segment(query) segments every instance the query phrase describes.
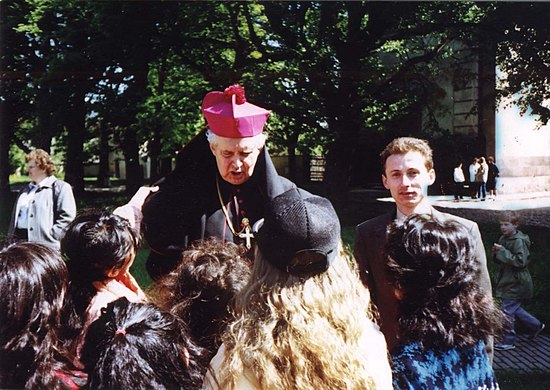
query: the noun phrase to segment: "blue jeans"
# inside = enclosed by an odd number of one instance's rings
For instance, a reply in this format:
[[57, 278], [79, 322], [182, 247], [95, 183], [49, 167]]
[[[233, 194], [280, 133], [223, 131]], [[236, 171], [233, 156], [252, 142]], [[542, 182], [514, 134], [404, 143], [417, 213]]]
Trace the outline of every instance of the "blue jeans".
[[521, 300], [513, 299], [502, 299], [501, 308], [505, 315], [507, 320], [504, 329], [500, 343], [505, 344], [514, 344], [516, 339], [515, 324], [516, 320], [524, 326], [527, 330], [528, 334], [533, 334], [541, 327], [541, 322], [526, 311], [521, 306]]
[[485, 199], [486, 197], [486, 183], [484, 182], [480, 182], [479, 185], [479, 192], [478, 197], [482, 199]]

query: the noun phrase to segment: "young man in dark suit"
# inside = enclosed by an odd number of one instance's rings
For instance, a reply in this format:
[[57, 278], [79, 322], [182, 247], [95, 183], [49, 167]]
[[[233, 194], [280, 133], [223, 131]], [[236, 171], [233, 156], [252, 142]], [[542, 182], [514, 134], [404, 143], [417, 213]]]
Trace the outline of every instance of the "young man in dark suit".
[[[359, 224], [356, 229], [354, 254], [357, 260], [362, 281], [369, 289], [380, 316], [380, 325], [390, 350], [399, 343], [398, 327], [399, 311], [397, 298], [389, 280], [384, 249], [388, 225], [394, 220], [405, 220], [410, 214], [428, 214], [437, 219], [443, 221], [451, 219], [462, 223], [468, 230], [476, 245], [473, 251], [479, 263], [479, 285], [487, 294], [492, 295], [490, 278], [488, 273], [486, 255], [478, 226], [475, 222], [449, 214], [440, 212], [432, 207], [427, 197], [427, 189], [435, 180], [435, 171], [433, 165], [432, 150], [425, 140], [408, 137], [393, 139], [381, 153], [383, 185], [389, 190], [396, 204], [396, 210], [391, 213], [379, 216]], [[493, 340], [487, 340], [487, 352], [492, 360]]]

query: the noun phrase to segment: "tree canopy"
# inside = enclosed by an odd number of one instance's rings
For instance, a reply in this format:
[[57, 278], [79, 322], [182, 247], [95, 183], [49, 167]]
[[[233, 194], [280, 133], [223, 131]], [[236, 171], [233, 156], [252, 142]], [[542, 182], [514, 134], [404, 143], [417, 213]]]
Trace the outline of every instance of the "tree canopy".
[[295, 154], [321, 154], [327, 157], [326, 185], [336, 199], [348, 186], [354, 170], [364, 170], [357, 160], [369, 154], [369, 167], [386, 141], [396, 135], [411, 134], [430, 136], [436, 129], [421, 116], [433, 109], [443, 92], [436, 81], [439, 74], [451, 64], [459, 62], [456, 41], [480, 51], [491, 47], [496, 64], [509, 77], [497, 97], [516, 96], [516, 103], [538, 115], [542, 123], [547, 123], [550, 116], [544, 101], [548, 99], [548, 3], [425, 2], [257, 2], [135, 1], [95, 2], [56, 0], [1, 1], [1, 65], [0, 189], [8, 188], [10, 144], [25, 150], [32, 147], [54, 148], [65, 155], [66, 179], [80, 192], [84, 187], [82, 162], [92, 159], [102, 160], [100, 175], [105, 176], [105, 159], [110, 147], [122, 151], [126, 162], [128, 191], [132, 191], [144, 181], [138, 158], [148, 156], [154, 179], [166, 173], [176, 152], [205, 124], [199, 109], [203, 95], [237, 82], [245, 86], [249, 100], [274, 112], [269, 122], [270, 146], [289, 155], [292, 169]]

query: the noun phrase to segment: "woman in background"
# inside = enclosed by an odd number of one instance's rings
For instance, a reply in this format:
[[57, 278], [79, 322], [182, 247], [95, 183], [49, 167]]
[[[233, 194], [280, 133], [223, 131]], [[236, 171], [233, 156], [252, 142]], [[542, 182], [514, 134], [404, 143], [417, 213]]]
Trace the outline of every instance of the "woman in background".
[[35, 149], [26, 155], [26, 159], [29, 178], [31, 182], [21, 190], [14, 206], [8, 231], [8, 236], [26, 241], [45, 243], [59, 249], [61, 236], [68, 225], [76, 216], [76, 205], [71, 186], [62, 180], [58, 179], [54, 176], [56, 169], [55, 165], [48, 153], [41, 149]]

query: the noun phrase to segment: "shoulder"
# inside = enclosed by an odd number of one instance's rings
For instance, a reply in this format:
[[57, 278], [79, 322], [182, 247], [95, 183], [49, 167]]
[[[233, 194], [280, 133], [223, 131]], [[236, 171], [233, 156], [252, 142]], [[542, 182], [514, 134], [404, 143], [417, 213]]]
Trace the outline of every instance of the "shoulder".
[[442, 212], [435, 209], [434, 208], [433, 216], [441, 220], [442, 221], [453, 221], [461, 224], [469, 230], [475, 229], [477, 227], [477, 223], [471, 220], [451, 214]]
[[67, 182], [63, 180], [59, 179], [56, 178], [52, 183], [52, 187], [56, 187], [60, 190], [64, 189], [62, 190], [72, 189], [72, 186]]
[[387, 227], [392, 221], [393, 217], [392, 213], [387, 213], [365, 221], [357, 225], [356, 228], [357, 233], [364, 234], [368, 234], [372, 232], [381, 230], [381, 229], [385, 231]]

